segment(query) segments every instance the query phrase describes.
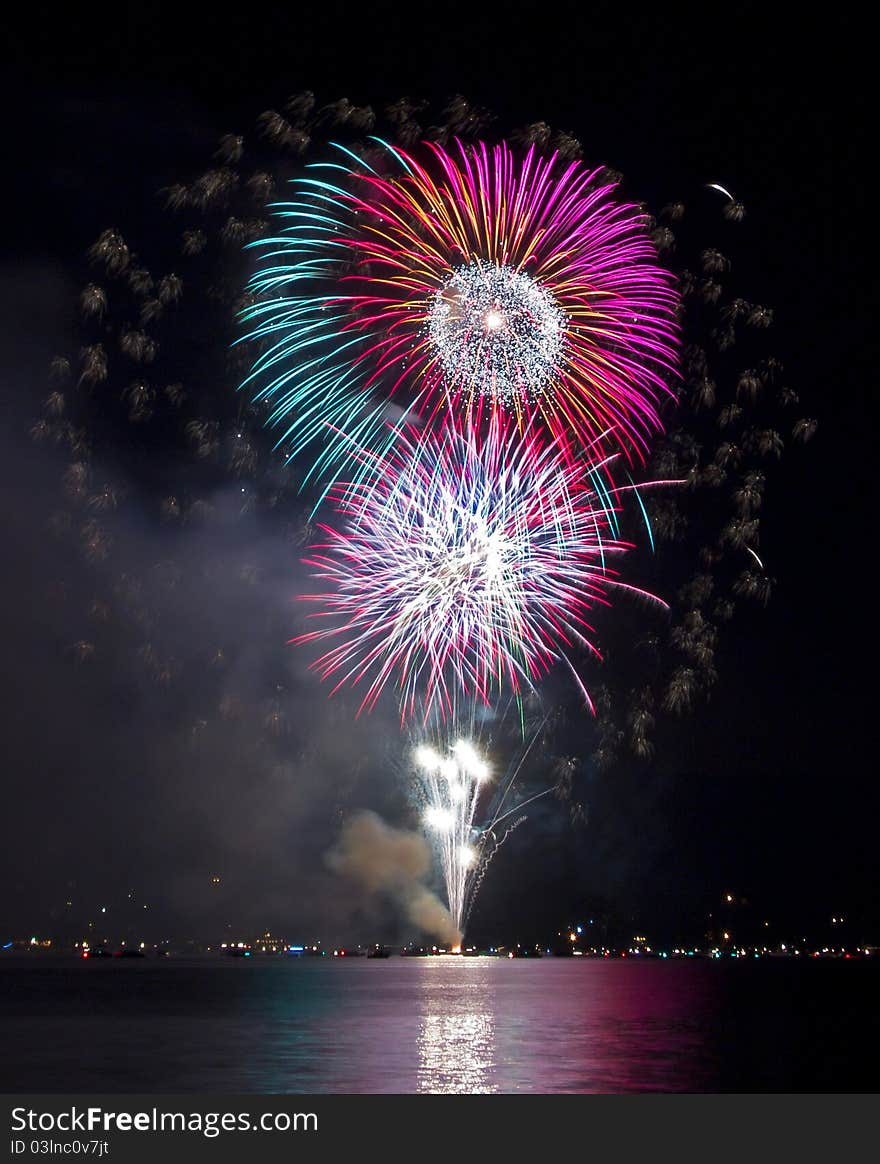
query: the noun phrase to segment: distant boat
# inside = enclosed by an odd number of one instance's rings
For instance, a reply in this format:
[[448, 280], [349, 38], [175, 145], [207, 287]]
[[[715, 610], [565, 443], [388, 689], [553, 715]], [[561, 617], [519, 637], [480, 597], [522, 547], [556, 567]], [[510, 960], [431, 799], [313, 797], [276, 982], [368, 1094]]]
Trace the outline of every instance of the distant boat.
[[377, 945], [367, 953], [367, 958], [380, 958], [384, 959], [391, 957], [391, 952], [387, 947], [379, 946]]
[[138, 949], [134, 948], [120, 948], [113, 952], [113, 957], [120, 958], [144, 958], [144, 953]]

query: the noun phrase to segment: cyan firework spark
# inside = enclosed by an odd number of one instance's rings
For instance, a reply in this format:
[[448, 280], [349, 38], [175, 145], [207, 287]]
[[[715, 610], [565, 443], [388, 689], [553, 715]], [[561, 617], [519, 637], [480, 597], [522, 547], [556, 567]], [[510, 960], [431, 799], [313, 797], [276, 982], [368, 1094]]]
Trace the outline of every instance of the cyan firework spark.
[[243, 316], [259, 351], [244, 385], [271, 405], [269, 418], [291, 456], [312, 447], [314, 472], [337, 471], [354, 446], [384, 452], [410, 420], [454, 419], [461, 429], [495, 407], [516, 415], [520, 424], [537, 411], [557, 441], [591, 446], [603, 438], [629, 460], [644, 459], [652, 433], [660, 427], [658, 404], [677, 373], [677, 295], [671, 274], [659, 265], [641, 209], [618, 200], [612, 186], [600, 183], [600, 172], [528, 149], [520, 158], [505, 144], [444, 147], [428, 142], [411, 154], [383, 143], [374, 167], [341, 148], [338, 163], [319, 165], [294, 183], [294, 198], [273, 208], [280, 231], [258, 243], [262, 263], [250, 286], [256, 300]]
[[589, 705], [589, 696], [568, 653], [576, 648], [598, 655], [589, 618], [595, 606], [608, 604], [607, 590], [622, 586], [609, 562], [628, 547], [617, 539], [614, 503], [604, 484], [604, 463], [587, 473], [531, 429], [524, 431], [495, 419], [484, 432], [452, 430], [426, 441], [413, 431], [403, 431], [389, 455], [370, 467], [369, 480], [336, 486], [330, 493], [343, 520], [339, 528], [319, 526], [328, 539], [306, 560], [328, 588], [306, 598], [317, 605], [321, 626], [293, 641], [331, 644], [313, 666], [323, 678], [333, 678], [335, 690], [349, 683], [365, 690], [361, 708], [371, 708], [387, 684], [397, 689], [403, 720], [416, 713], [453, 711], [460, 697], [488, 702], [500, 690], [526, 691], [558, 661], [565, 660]]

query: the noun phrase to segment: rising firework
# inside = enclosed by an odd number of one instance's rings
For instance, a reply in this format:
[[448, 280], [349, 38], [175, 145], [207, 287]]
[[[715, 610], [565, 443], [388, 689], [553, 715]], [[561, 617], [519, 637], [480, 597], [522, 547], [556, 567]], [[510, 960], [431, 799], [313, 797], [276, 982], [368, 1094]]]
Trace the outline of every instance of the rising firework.
[[569, 654], [576, 649], [599, 656], [590, 619], [595, 607], [607, 605], [610, 588], [636, 589], [619, 581], [609, 561], [630, 547], [616, 537], [617, 503], [604, 482], [604, 461], [586, 474], [534, 431], [522, 433], [496, 419], [482, 437], [471, 429], [427, 441], [411, 430], [403, 432], [391, 453], [370, 468], [369, 480], [339, 485], [330, 493], [344, 521], [339, 528], [319, 526], [327, 538], [307, 561], [330, 589], [306, 598], [322, 607], [316, 616], [325, 624], [293, 641], [335, 644], [313, 665], [323, 678], [366, 688], [360, 708], [372, 708], [387, 683], [397, 687], [403, 720], [420, 708], [426, 716], [438, 708], [454, 713], [459, 697], [487, 702], [503, 689], [524, 693], [558, 661], [564, 660], [589, 705], [591, 700]]
[[[313, 167], [314, 174], [294, 180], [294, 200], [274, 207], [279, 232], [251, 244], [262, 253], [262, 266], [250, 283], [254, 302], [242, 313], [250, 332], [243, 338], [261, 347], [245, 383], [258, 400], [270, 402], [269, 420], [292, 456], [313, 445], [316, 471], [345, 460], [353, 447], [386, 448], [410, 419], [452, 418], [464, 427], [495, 407], [522, 418], [538, 413], [557, 442], [590, 446], [607, 438], [629, 460], [643, 460], [661, 423], [658, 409], [677, 373], [677, 293], [671, 273], [659, 265], [642, 210], [618, 200], [600, 171], [528, 148], [519, 158], [506, 143], [462, 145], [451, 152], [436, 143], [423, 144], [417, 156], [383, 143], [373, 166], [346, 148], [337, 162]], [[388, 425], [389, 403], [396, 405], [398, 418]]]
[[416, 749], [415, 761], [425, 795], [424, 823], [434, 843], [446, 891], [450, 915], [459, 934], [463, 934], [470, 887], [474, 872], [480, 861], [480, 848], [474, 823], [482, 784], [490, 779], [489, 767], [470, 742], [463, 740], [456, 742], [445, 757], [428, 745]]
[[514, 792], [520, 771], [540, 734], [540, 729], [531, 733], [528, 742], [517, 750], [513, 761], [505, 771], [496, 773], [488, 762], [479, 737], [460, 738], [450, 745], [448, 732], [436, 731], [428, 736], [437, 743], [422, 743], [413, 750], [413, 762], [421, 795], [423, 823], [432, 843], [445, 889], [448, 907], [456, 929], [463, 937], [478, 889], [494, 856], [510, 834], [526, 819], [525, 808], [555, 790], [552, 785], [524, 797]]

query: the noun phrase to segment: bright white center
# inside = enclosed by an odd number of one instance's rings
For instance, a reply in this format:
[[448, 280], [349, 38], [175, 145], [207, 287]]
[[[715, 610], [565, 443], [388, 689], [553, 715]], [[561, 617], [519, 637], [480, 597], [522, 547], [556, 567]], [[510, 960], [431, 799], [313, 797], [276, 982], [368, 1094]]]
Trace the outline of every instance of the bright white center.
[[451, 782], [457, 780], [459, 772], [456, 762], [452, 758], [441, 761], [440, 770], [447, 780]]
[[427, 809], [425, 813], [425, 822], [431, 827], [441, 832], [446, 832], [450, 831], [454, 823], [454, 818], [452, 813], [447, 809], [432, 806]]
[[548, 291], [529, 276], [506, 265], [476, 261], [457, 269], [435, 294], [428, 313], [428, 333], [449, 387], [467, 394], [491, 395], [511, 404], [524, 398], [532, 399], [552, 385], [562, 359], [566, 317]]
[[416, 762], [427, 771], [432, 771], [437, 769], [440, 764], [440, 757], [432, 748], [425, 746], [417, 748], [415, 754]]
[[517, 548], [505, 531], [491, 528], [484, 514], [475, 512], [451, 499], [445, 512], [426, 515], [424, 535], [426, 546], [421, 560], [413, 563], [414, 580], [418, 582], [414, 587], [413, 605], [417, 610], [436, 612], [439, 603], [460, 610], [475, 603], [491, 601], [504, 592], [518, 563]]

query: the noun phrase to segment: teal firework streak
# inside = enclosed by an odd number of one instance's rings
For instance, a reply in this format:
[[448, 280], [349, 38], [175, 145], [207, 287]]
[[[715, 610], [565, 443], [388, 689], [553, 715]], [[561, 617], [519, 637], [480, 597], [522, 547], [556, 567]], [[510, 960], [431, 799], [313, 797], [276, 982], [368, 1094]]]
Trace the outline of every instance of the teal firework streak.
[[246, 386], [270, 405], [269, 419], [291, 458], [313, 448], [311, 475], [334, 477], [356, 449], [384, 454], [406, 424], [479, 429], [496, 411], [506, 414], [522, 432], [533, 417], [572, 461], [585, 446], [620, 452], [627, 463], [642, 463], [661, 424], [659, 406], [677, 369], [677, 296], [670, 274], [659, 266], [639, 208], [617, 201], [596, 170], [539, 156], [533, 148], [519, 159], [506, 144], [461, 146], [451, 153], [434, 143], [423, 144], [417, 158], [381, 142], [380, 172], [344, 149], [345, 164], [320, 164], [294, 183], [294, 199], [273, 208], [282, 230], [258, 243], [262, 264], [249, 286], [256, 302], [244, 313], [248, 341], [259, 345]]

